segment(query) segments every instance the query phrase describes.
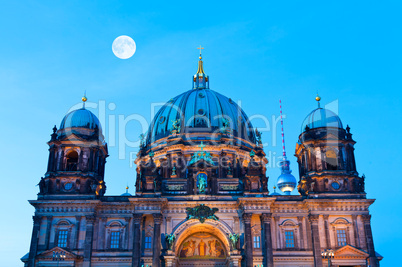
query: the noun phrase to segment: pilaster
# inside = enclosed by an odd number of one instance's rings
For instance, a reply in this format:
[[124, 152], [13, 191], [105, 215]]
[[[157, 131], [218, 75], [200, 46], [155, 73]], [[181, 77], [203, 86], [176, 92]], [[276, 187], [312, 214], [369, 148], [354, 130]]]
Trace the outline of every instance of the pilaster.
[[310, 214], [309, 216], [309, 220], [311, 225], [312, 241], [313, 248], [314, 264], [315, 267], [321, 267], [323, 266], [322, 262], [321, 251], [320, 239], [319, 234], [319, 229], [318, 225], [319, 221], [319, 215], [314, 215]]
[[41, 216], [35, 216], [37, 215], [33, 216], [33, 228], [31, 240], [30, 249], [29, 254], [28, 267], [34, 267], [35, 265], [35, 260], [37, 252], [38, 240], [40, 226], [42, 218]]
[[140, 265], [141, 251], [141, 231], [140, 231], [142, 219], [143, 214], [133, 214], [133, 244], [132, 263], [131, 267], [139, 267]]
[[243, 220], [245, 232], [245, 239], [244, 237], [245, 243], [245, 255], [246, 267], [253, 267], [253, 256], [252, 241], [251, 224], [251, 220], [252, 214], [250, 213], [244, 213], [243, 216]]
[[369, 256], [370, 264], [371, 267], [378, 267], [373, 240], [371, 226], [371, 215], [362, 215], [363, 222], [364, 224], [364, 228], [366, 239], [367, 247]]
[[154, 213], [156, 214], [152, 214], [154, 219], [154, 224], [153, 253], [153, 267], [160, 267], [161, 263], [160, 259], [161, 253], [161, 225], [163, 218], [163, 216], [159, 213]]
[[270, 213], [263, 213], [261, 216], [261, 220], [263, 232], [262, 235], [264, 239], [263, 253], [264, 257], [264, 266], [270, 267], [274, 267], [273, 260], [272, 242], [271, 229], [271, 222], [272, 214]]

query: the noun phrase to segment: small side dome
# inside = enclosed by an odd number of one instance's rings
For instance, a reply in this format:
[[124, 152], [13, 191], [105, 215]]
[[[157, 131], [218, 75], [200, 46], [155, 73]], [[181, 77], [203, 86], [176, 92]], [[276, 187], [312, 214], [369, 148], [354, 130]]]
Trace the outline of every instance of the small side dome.
[[130, 187], [126, 186], [126, 192], [120, 195], [123, 196], [132, 196], [129, 192], [128, 194], [128, 190], [129, 188]]
[[301, 132], [307, 131], [306, 130], [306, 126], [309, 129], [324, 127], [343, 128], [343, 127], [342, 123], [339, 117], [333, 112], [327, 109], [321, 108], [319, 107], [311, 112], [304, 120], [302, 124]]
[[93, 130], [96, 129], [101, 130], [101, 126], [99, 121], [97, 117], [90, 111], [84, 108], [80, 108], [82, 109], [75, 110], [68, 113], [63, 119], [60, 125], [60, 130], [68, 128], [85, 128]]

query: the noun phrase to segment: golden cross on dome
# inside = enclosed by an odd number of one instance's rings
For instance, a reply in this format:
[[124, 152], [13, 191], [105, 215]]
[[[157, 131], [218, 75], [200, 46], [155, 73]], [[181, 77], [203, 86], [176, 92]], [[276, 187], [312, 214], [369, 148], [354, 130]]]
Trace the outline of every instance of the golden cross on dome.
[[200, 58], [201, 60], [201, 56], [202, 52], [201, 54], [202, 50], [203, 49], [205, 49], [200, 45], [201, 46], [196, 49], [200, 49]]

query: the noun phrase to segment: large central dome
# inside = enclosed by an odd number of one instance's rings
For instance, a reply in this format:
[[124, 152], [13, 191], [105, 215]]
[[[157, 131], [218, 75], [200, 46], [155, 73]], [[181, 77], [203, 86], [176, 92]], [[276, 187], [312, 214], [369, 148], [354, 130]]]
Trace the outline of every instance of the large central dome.
[[169, 136], [178, 128], [174, 125], [180, 124], [180, 128], [178, 133], [188, 133], [195, 137], [190, 139], [201, 138], [193, 134], [200, 133], [203, 137], [205, 133], [223, 133], [231, 131], [234, 137], [237, 137], [253, 143], [256, 141], [253, 127], [246, 114], [233, 100], [214, 91], [209, 89], [193, 89], [179, 95], [167, 102], [158, 112], [154, 118], [149, 129], [147, 139], [147, 144], [149, 144]]
[[244, 111], [231, 99], [214, 91], [209, 89], [209, 78], [204, 72], [203, 67], [203, 63], [200, 56], [200, 59], [197, 73], [193, 77], [193, 89], [183, 93], [173, 98], [169, 101], [161, 108], [153, 119], [147, 135], [145, 145], [153, 147], [168, 141], [166, 139], [179, 135], [183, 141], [195, 141], [210, 140], [217, 141], [226, 136], [236, 139], [235, 142], [251, 147], [255, 146], [256, 138], [253, 127]]

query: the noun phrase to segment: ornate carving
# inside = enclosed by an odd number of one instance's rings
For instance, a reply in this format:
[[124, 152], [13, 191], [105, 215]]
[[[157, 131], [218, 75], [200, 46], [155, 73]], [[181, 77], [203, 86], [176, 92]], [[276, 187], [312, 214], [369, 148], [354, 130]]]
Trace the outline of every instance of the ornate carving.
[[154, 224], [161, 224], [162, 222], [163, 217], [162, 214], [156, 213], [152, 214], [152, 215], [154, 219]]
[[172, 127], [171, 134], [175, 135], [179, 133], [180, 133], [181, 129], [180, 123], [181, 121], [182, 120], [178, 119], [174, 121], [172, 121]]
[[272, 214], [273, 213], [263, 213], [261, 216], [261, 220], [264, 224], [265, 223], [269, 224], [271, 222]]
[[201, 223], [204, 223], [206, 219], [219, 220], [219, 218], [214, 214], [220, 209], [216, 208], [211, 208], [202, 204], [193, 208], [186, 208], [187, 212], [187, 216], [186, 220], [194, 219], [198, 219]]
[[173, 234], [170, 234], [166, 235], [165, 239], [167, 248], [168, 250], [172, 250], [173, 245], [176, 237], [175, 238], [175, 234], [171, 233]]
[[319, 216], [320, 215], [311, 214], [308, 216], [310, 223], [314, 224], [318, 224]]
[[243, 213], [243, 220], [245, 224], [249, 224], [251, 223], [251, 219], [252, 215], [251, 213]]
[[368, 214], [366, 215], [361, 215], [362, 217], [363, 222], [366, 223], [370, 223], [371, 217], [372, 216]]
[[89, 224], [93, 224], [95, 221], [95, 216], [93, 215], [87, 215], [85, 216], [86, 220], [86, 223]]
[[200, 145], [199, 144], [200, 150], [201, 151], [196, 152], [193, 154], [191, 159], [189, 163], [189, 165], [191, 165], [201, 160], [203, 160], [207, 162], [212, 165], [214, 165], [214, 163], [212, 159], [212, 157], [210, 153], [203, 150], [205, 146], [202, 141]]

